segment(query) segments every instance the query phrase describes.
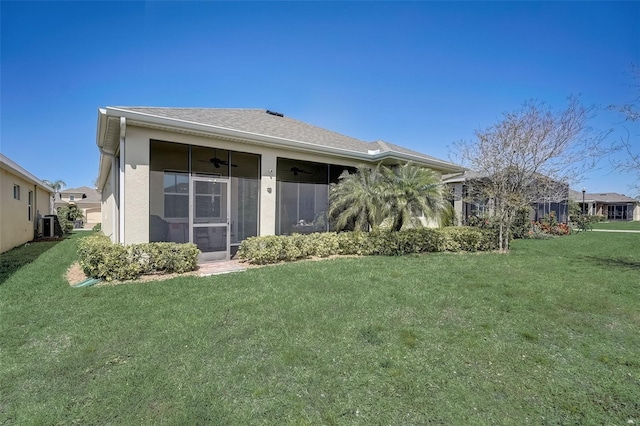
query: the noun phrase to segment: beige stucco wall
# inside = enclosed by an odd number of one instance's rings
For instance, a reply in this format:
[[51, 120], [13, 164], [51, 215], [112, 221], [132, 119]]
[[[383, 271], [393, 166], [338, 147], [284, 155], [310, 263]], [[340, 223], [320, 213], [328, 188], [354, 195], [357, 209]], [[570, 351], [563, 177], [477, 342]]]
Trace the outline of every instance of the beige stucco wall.
[[[246, 143], [150, 129], [129, 125], [126, 130], [125, 149], [125, 194], [124, 201], [125, 223], [125, 244], [147, 242], [149, 237], [149, 214], [153, 211], [160, 211], [160, 206], [150, 206], [149, 146], [150, 140], [155, 140], [195, 145], [256, 154], [261, 155], [260, 213], [259, 235], [275, 235], [276, 197], [276, 165], [278, 157], [348, 166], [357, 166], [362, 161], [295, 151], [290, 151]], [[103, 203], [103, 229], [106, 233], [105, 207]], [[152, 182], [155, 188], [163, 182]]]
[[111, 168], [104, 187], [101, 194], [102, 199], [101, 214], [101, 228], [103, 233], [111, 238], [112, 241], [117, 241], [115, 222], [116, 218], [114, 213], [115, 209], [115, 202], [112, 181], [113, 183], [113, 176], [114, 170]]
[[[4, 252], [29, 241], [33, 240], [35, 227], [37, 223], [38, 213], [43, 216], [51, 213], [50, 194], [43, 189], [38, 187], [31, 181], [4, 169], [0, 169], [0, 252]], [[29, 220], [28, 213], [29, 191], [33, 192], [31, 221]], [[13, 192], [14, 185], [20, 185], [20, 200], [14, 199]]]
[[84, 221], [86, 225], [90, 227], [95, 225], [101, 222], [101, 207], [94, 207], [92, 208], [87, 208], [83, 210], [84, 216], [85, 217]]
[[145, 129], [134, 127], [127, 127], [124, 151], [124, 194], [122, 207], [124, 212], [124, 244], [131, 244], [148, 242], [149, 238], [149, 146], [150, 139]]
[[39, 187], [37, 187], [35, 194], [35, 209], [36, 219], [40, 215], [41, 217], [53, 213], [52, 206], [52, 194], [45, 190]]
[[463, 210], [464, 206], [463, 193], [463, 183], [456, 183], [451, 185], [453, 193], [454, 201], [454, 209], [456, 216], [458, 225], [464, 223], [464, 214]]

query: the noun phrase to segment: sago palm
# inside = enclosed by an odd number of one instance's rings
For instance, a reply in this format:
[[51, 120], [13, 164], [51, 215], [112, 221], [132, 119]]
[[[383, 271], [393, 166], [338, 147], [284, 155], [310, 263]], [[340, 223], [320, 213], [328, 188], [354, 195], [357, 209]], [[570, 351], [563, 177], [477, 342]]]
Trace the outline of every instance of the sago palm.
[[438, 221], [440, 215], [444, 208], [443, 185], [438, 175], [431, 170], [409, 163], [392, 167], [384, 167], [382, 171], [384, 184], [383, 209], [385, 217], [391, 218], [392, 230], [398, 231], [408, 224], [420, 226], [419, 216], [423, 216], [427, 219]]
[[382, 175], [379, 167], [371, 168], [362, 164], [355, 173], [344, 172], [341, 176], [339, 184], [332, 184], [330, 190], [330, 199], [329, 216], [335, 219], [335, 230], [342, 230], [350, 224], [354, 224], [354, 229], [364, 231], [375, 230], [382, 220], [381, 211], [381, 187]]

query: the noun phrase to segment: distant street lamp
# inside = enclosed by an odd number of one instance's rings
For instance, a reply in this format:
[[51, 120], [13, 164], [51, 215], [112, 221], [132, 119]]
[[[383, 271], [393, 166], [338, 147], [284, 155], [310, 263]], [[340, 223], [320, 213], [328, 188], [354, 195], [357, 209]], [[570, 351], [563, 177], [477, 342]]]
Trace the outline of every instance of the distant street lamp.
[[584, 187], [583, 186], [582, 193], [582, 213], [584, 216], [585, 212], [585, 193], [586, 191]]

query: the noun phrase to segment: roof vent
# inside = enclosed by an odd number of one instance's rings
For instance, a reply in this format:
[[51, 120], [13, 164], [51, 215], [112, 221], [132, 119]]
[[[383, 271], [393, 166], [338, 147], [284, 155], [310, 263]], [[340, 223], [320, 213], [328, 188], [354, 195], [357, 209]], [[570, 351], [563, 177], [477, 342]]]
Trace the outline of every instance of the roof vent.
[[266, 110], [266, 113], [272, 115], [279, 117], [283, 117], [284, 115], [281, 113], [269, 110]]

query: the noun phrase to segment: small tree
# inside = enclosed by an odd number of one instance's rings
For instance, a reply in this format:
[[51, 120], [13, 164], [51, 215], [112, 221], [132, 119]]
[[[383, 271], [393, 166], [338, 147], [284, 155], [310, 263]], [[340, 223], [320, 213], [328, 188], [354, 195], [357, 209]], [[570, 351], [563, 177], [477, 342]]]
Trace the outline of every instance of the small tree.
[[567, 108], [557, 113], [539, 101], [526, 101], [519, 110], [504, 114], [503, 120], [485, 130], [476, 131], [476, 140], [471, 142], [459, 142], [455, 145], [459, 156], [464, 165], [477, 172], [481, 178], [474, 180], [469, 189], [469, 197], [490, 200], [490, 212], [499, 224], [499, 247], [501, 251], [509, 251], [510, 229], [518, 211], [540, 200], [541, 195], [549, 191], [551, 187], [568, 181], [569, 176], [578, 174], [576, 167], [585, 157], [589, 114], [591, 110], [582, 106], [577, 97], [570, 97]]
[[67, 204], [58, 208], [57, 211], [58, 219], [62, 228], [65, 233], [69, 233], [73, 230], [75, 221], [85, 218], [82, 212], [75, 204]]

